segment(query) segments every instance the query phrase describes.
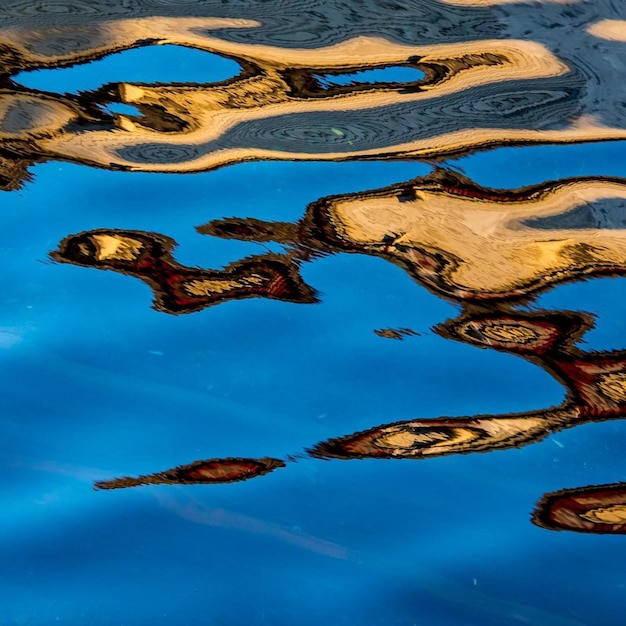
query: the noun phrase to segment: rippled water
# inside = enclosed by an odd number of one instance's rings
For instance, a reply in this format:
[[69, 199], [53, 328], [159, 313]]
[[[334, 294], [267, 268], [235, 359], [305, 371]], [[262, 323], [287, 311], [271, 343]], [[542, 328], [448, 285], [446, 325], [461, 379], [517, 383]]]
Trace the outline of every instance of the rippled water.
[[0, 341], [3, 369], [0, 463], [3, 470], [0, 624], [117, 624], [491, 626], [612, 626], [622, 623], [625, 589], [626, 477], [622, 469], [626, 384], [624, 277], [626, 273], [626, 10], [622, 0], [537, 1], [483, 0], [332, 1], [6, 0], [0, 6], [0, 186], [4, 189], [1, 252], [4, 273]]

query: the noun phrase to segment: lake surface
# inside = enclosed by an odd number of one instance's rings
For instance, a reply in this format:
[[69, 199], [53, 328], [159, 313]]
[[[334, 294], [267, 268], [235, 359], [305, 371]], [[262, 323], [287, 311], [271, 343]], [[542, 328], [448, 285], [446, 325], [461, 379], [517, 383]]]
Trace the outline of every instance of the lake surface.
[[1, 446], [0, 625], [184, 625], [579, 626], [621, 625], [626, 605], [626, 475], [622, 461], [626, 438], [626, 177], [626, 12], [622, 0], [535, 1], [483, 0], [332, 1], [5, 0], [0, 7], [0, 185], [2, 192]]

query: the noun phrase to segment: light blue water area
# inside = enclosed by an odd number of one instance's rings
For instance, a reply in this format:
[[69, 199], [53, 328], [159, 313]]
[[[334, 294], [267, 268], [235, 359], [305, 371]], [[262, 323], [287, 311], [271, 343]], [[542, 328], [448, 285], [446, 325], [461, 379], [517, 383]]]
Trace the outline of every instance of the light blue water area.
[[88, 63], [67, 67], [35, 70], [18, 73], [14, 78], [16, 82], [28, 88], [61, 93], [72, 93], [96, 89], [108, 83], [117, 82], [170, 83], [203, 83], [223, 81], [238, 75], [240, 68], [239, 64], [233, 60], [205, 51], [177, 45], [164, 44], [155, 46], [139, 47], [108, 55], [101, 59]]

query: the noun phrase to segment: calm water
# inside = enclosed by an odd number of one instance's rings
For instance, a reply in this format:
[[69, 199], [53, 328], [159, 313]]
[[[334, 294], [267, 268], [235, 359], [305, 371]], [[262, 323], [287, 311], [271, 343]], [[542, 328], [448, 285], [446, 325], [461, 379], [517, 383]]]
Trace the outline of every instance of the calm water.
[[517, 3], [494, 0], [332, 1], [4, 0], [0, 7], [0, 184], [2, 188], [2, 355], [0, 625], [111, 624], [482, 626], [610, 626], [622, 624], [626, 601], [626, 475], [622, 461], [626, 438], [626, 297], [626, 10], [622, 0]]

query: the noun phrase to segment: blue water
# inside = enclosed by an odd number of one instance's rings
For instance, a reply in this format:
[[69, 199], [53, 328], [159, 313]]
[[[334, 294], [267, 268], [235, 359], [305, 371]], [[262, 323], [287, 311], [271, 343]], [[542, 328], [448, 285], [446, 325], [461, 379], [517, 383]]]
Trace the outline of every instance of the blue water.
[[13, 78], [16, 82], [28, 88], [63, 93], [72, 93], [98, 88], [105, 84], [116, 81], [153, 83], [157, 82], [170, 83], [193, 83], [222, 81], [237, 75], [240, 69], [237, 63], [229, 59], [198, 50], [172, 45], [158, 45], [125, 50], [88, 63], [68, 67], [34, 70], [19, 73]]
[[[203, 624], [219, 626], [259, 625], [442, 626], [612, 626], [622, 623], [626, 586], [624, 537], [548, 531], [530, 524], [530, 514], [541, 494], [565, 488], [626, 480], [622, 459], [626, 428], [621, 420], [590, 424], [561, 432], [524, 448], [413, 461], [377, 460], [323, 461], [305, 457], [304, 450], [320, 441], [403, 419], [522, 412], [560, 405], [566, 389], [539, 366], [521, 358], [444, 339], [432, 327], [459, 314], [460, 307], [427, 291], [398, 267], [379, 258], [356, 254], [327, 256], [301, 266], [302, 277], [322, 294], [320, 304], [302, 305], [259, 298], [229, 302], [189, 315], [171, 316], [151, 309], [152, 293], [144, 283], [120, 274], [51, 262], [49, 255], [68, 234], [99, 228], [130, 229], [162, 233], [176, 240], [175, 259], [183, 265], [215, 268], [281, 246], [215, 238], [199, 234], [194, 228], [213, 219], [235, 216], [284, 221], [298, 221], [309, 203], [329, 195], [366, 191], [428, 174], [435, 166], [429, 161], [307, 162], [248, 162], [194, 175], [110, 171], [54, 160], [32, 166], [33, 181], [2, 196], [2, 280], [0, 465], [3, 514], [0, 518], [0, 624]], [[114, 54], [91, 64], [19, 74], [14, 80], [30, 88], [62, 93], [95, 88], [113, 80], [180, 82], [225, 80], [238, 73], [219, 56], [181, 48], [155, 46]], [[480, 186], [511, 188], [574, 176], [623, 176], [626, 142], [555, 146], [503, 147], [449, 161]], [[287, 456], [301, 457], [267, 476], [226, 485], [152, 486], [114, 491], [93, 491], [93, 480], [162, 471], [201, 458]], [[585, 335], [584, 350], [624, 349], [624, 278], [605, 278], [562, 284], [539, 296], [533, 308], [583, 310], [597, 315], [596, 328]], [[419, 334], [399, 342], [377, 337], [373, 329], [409, 327]]]

